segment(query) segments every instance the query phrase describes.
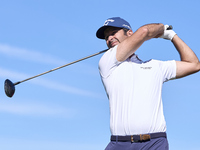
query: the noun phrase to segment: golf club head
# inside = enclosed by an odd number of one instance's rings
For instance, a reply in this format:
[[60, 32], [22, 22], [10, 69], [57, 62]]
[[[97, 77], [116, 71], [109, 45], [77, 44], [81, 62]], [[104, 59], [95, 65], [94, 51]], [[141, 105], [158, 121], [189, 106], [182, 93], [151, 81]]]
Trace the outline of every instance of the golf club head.
[[4, 83], [4, 88], [5, 92], [8, 97], [12, 97], [14, 95], [15, 91], [15, 85], [8, 79], [6, 79]]

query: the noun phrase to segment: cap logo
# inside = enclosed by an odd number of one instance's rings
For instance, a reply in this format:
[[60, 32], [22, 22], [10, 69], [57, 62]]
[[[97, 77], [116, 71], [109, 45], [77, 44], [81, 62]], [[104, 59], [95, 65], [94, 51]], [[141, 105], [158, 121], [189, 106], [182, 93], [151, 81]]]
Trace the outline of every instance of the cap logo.
[[127, 27], [125, 28], [131, 29], [131, 27], [127, 25], [123, 24], [122, 26]]
[[116, 20], [110, 19], [109, 19], [105, 21], [104, 26], [106, 26], [110, 23], [108, 22], [114, 22]]

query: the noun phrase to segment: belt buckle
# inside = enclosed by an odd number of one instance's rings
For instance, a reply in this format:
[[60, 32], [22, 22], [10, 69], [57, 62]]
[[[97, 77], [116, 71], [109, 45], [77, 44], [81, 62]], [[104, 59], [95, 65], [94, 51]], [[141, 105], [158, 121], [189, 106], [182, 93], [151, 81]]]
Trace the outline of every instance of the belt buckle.
[[140, 141], [146, 141], [151, 139], [150, 135], [148, 134], [142, 134], [144, 135], [140, 134]]
[[131, 142], [133, 143], [134, 142], [133, 135], [131, 135]]

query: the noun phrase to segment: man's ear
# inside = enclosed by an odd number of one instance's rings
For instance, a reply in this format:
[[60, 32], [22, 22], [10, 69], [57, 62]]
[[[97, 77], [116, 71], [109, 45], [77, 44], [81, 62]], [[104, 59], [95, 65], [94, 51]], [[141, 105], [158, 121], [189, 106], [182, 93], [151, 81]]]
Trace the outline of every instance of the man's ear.
[[127, 33], [128, 36], [130, 36], [134, 33], [133, 32], [132, 30], [128, 30]]

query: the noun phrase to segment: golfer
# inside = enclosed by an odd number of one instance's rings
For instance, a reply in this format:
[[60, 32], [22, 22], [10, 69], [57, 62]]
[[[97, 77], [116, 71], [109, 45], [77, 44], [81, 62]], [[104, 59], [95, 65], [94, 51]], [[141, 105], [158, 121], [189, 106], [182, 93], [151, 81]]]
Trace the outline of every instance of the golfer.
[[[185, 42], [183, 42], [173, 30], [169, 30], [169, 26], [160, 23], [144, 25], [138, 29], [133, 33], [133, 32], [129, 23], [120, 17], [114, 17], [106, 20], [103, 26], [98, 29], [96, 36], [101, 39], [105, 39], [107, 45], [109, 49], [102, 57], [99, 62], [99, 69], [102, 81], [108, 97], [110, 105], [110, 120], [111, 140], [105, 150], [167, 150], [169, 149], [166, 132], [166, 124], [163, 112], [163, 106], [161, 94], [163, 83], [172, 79], [181, 78], [199, 71], [200, 69], [200, 62], [195, 54]], [[135, 53], [138, 48], [146, 41], [158, 37], [171, 41], [174, 45], [180, 56], [181, 60], [179, 61], [172, 60], [168, 61], [163, 61], [151, 59], [144, 61], [140, 60]]]

